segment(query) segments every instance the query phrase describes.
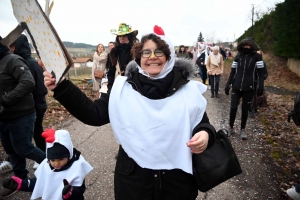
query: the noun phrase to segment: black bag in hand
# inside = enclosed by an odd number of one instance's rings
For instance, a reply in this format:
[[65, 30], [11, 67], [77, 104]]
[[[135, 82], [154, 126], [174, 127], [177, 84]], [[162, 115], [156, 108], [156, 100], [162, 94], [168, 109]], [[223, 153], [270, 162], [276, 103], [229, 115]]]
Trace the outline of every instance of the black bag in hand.
[[212, 147], [199, 154], [193, 154], [193, 175], [198, 187], [199, 191], [205, 192], [211, 189], [221, 183], [243, 172], [242, 170], [234, 150], [229, 139], [228, 138], [226, 129], [220, 129], [216, 134], [216, 141]]
[[288, 115], [288, 122], [290, 122], [290, 118], [292, 118], [294, 122], [297, 126], [300, 126], [300, 92], [296, 97], [294, 104], [294, 108], [292, 110]]

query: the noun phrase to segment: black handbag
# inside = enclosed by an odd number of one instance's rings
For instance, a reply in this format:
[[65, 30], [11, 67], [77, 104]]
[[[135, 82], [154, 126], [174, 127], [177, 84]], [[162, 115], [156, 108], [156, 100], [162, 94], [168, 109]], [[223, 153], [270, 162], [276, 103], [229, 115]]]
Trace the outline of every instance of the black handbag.
[[229, 139], [228, 138], [227, 133], [228, 133], [226, 129], [220, 129], [216, 134], [216, 140], [214, 144], [208, 149], [199, 154], [193, 154], [192, 158], [193, 160], [193, 175], [200, 192], [205, 192], [216, 186], [221, 183], [243, 172], [242, 170], [237, 157]]

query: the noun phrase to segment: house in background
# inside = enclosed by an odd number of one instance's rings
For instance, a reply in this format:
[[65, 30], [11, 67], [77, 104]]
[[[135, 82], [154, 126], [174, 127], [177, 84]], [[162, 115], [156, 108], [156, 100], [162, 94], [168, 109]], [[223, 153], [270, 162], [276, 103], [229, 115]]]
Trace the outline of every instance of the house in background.
[[73, 57], [74, 67], [90, 67], [91, 63], [92, 63], [92, 59], [90, 58], [76, 58], [74, 59]]

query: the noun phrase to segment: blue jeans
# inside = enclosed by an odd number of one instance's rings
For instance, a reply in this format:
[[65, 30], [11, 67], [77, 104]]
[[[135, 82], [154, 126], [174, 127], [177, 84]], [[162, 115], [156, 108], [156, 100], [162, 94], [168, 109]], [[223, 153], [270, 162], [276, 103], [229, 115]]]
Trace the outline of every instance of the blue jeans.
[[202, 66], [198, 66], [198, 69], [200, 77], [202, 78], [203, 74], [201, 67]]
[[41, 163], [46, 157], [45, 153], [36, 147], [32, 143], [32, 138], [34, 134], [34, 128], [36, 117], [35, 111], [34, 113], [18, 118], [10, 120], [6, 120], [0, 121], [0, 135], [2, 144], [5, 150], [9, 157], [11, 163], [13, 167], [14, 175], [22, 179], [27, 179], [28, 170], [26, 168], [26, 158], [36, 161], [37, 163]]

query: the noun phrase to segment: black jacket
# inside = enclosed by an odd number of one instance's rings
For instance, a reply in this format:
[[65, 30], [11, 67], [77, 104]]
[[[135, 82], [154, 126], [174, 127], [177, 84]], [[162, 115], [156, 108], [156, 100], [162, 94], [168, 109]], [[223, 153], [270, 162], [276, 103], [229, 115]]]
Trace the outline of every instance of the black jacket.
[[220, 53], [223, 57], [223, 60], [225, 60], [227, 56], [226, 57], [226, 53], [224, 49], [222, 48], [220, 48]]
[[2, 52], [0, 55], [0, 106], [4, 107], [4, 111], [0, 113], [0, 120], [9, 120], [24, 116], [31, 114], [35, 112], [34, 103], [32, 92], [34, 90], [35, 84], [34, 80], [30, 71], [27, 63], [24, 59], [19, 56], [11, 54], [8, 52]]
[[[115, 171], [115, 199], [120, 200], [131, 199], [129, 200], [142, 199], [151, 196], [151, 199], [160, 199], [164, 198], [171, 199], [182, 199], [191, 200], [196, 198], [198, 191], [192, 175], [178, 169], [170, 170], [155, 170], [142, 168], [131, 158], [127, 154], [121, 146], [119, 150], [119, 154]], [[90, 99], [68, 80], [63, 80], [54, 90], [54, 98], [60, 102], [71, 114], [84, 123], [95, 126], [99, 126], [104, 124], [109, 123], [108, 109], [109, 95], [103, 94], [100, 98], [93, 102]], [[182, 87], [189, 82], [188, 77], [194, 73], [192, 71], [193, 67], [191, 62], [179, 59], [176, 62], [172, 72], [173, 74], [173, 79], [167, 91], [166, 97], [170, 97]], [[208, 148], [211, 147], [215, 140], [215, 128], [210, 124], [206, 112], [202, 119], [194, 129], [193, 134], [202, 130], [209, 132], [209, 141]], [[136, 67], [131, 67], [131, 62], [126, 68], [126, 74], [129, 77], [127, 81], [132, 85], [134, 90], [138, 91], [142, 91], [141, 84], [137, 78], [138, 72]]]
[[119, 75], [124, 76], [125, 74], [126, 65], [132, 60], [132, 56], [130, 51], [132, 46], [128, 45], [130, 44], [125, 44], [123, 45], [118, 45], [113, 48], [109, 54], [109, 56], [106, 65], [108, 69], [107, 77], [108, 81], [108, 86], [107, 84], [108, 91], [108, 93], [111, 89], [113, 85], [115, 78], [116, 68], [117, 62], [119, 63], [121, 74]]
[[263, 90], [264, 86], [264, 71], [263, 67], [264, 67], [261, 55], [253, 51], [254, 52], [252, 52], [248, 54], [239, 53], [235, 58], [232, 64], [231, 72], [229, 78], [227, 82], [227, 86], [231, 86], [229, 85], [232, 84], [232, 88], [236, 90], [245, 91], [256, 90], [255, 86], [256, 76], [257, 78], [258, 87], [257, 90]]
[[45, 96], [46, 96], [48, 92], [47, 89], [44, 84], [44, 80], [43, 71], [41, 67], [40, 67], [35, 59], [31, 57], [31, 50], [26, 36], [25, 35], [21, 35], [13, 44], [14, 45], [16, 49], [15, 49], [14, 53], [22, 57], [28, 64], [28, 66], [33, 77], [35, 82], [35, 88], [32, 92], [35, 104], [35, 107], [39, 109], [46, 109], [47, 105]]
[[[201, 66], [205, 65], [205, 53], [203, 50], [202, 52], [198, 58], [197, 58], [196, 62], [197, 66], [200, 66], [203, 65]], [[202, 65], [201, 63], [202, 61]]]

